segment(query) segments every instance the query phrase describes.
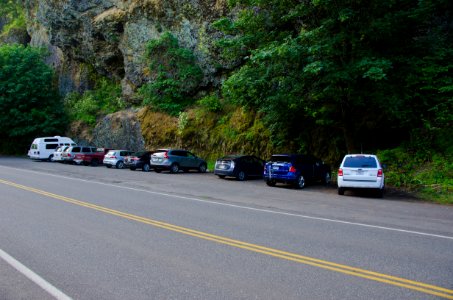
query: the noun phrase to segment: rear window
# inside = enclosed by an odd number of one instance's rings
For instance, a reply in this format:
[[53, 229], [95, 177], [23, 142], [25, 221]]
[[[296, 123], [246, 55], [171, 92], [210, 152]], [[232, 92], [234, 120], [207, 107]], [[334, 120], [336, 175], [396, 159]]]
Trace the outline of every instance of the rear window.
[[343, 167], [354, 168], [377, 168], [377, 163], [375, 158], [373, 157], [359, 156], [356, 156], [352, 157], [347, 157], [345, 160]]
[[270, 161], [275, 162], [291, 162], [291, 157], [286, 155], [272, 155]]

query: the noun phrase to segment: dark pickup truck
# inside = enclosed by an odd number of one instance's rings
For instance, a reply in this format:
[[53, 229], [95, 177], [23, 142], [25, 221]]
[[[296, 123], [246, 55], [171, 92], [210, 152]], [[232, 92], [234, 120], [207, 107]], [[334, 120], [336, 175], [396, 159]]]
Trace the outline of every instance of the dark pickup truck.
[[97, 147], [96, 152], [81, 154], [76, 154], [73, 161], [78, 165], [82, 164], [86, 166], [90, 165], [92, 166], [96, 166], [100, 164], [102, 164], [104, 157], [108, 152], [111, 149], [103, 148], [98, 148]]

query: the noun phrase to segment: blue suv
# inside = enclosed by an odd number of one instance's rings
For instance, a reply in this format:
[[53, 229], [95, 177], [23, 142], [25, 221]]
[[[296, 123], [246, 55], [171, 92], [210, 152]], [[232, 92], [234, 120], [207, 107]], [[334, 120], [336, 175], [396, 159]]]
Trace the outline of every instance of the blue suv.
[[292, 154], [279, 154], [275, 155], [272, 155], [271, 159], [265, 164], [264, 171], [264, 179], [268, 186], [274, 186], [278, 183], [283, 183], [290, 184], [299, 189], [304, 188], [307, 181], [320, 181], [326, 184], [329, 184], [331, 180], [331, 171], [330, 166], [325, 164], [320, 160], [310, 155]]

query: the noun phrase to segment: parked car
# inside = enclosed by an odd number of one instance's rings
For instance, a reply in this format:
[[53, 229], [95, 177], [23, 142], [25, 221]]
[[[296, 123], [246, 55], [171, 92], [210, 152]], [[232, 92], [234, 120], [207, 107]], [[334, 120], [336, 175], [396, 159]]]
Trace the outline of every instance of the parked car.
[[145, 172], [149, 172], [150, 170], [150, 160], [151, 154], [154, 152], [150, 151], [140, 151], [138, 152], [133, 153], [130, 155], [125, 157], [124, 159], [124, 163], [125, 167], [127, 167], [132, 171], [136, 170], [137, 169], [141, 169]]
[[81, 153], [76, 153], [73, 162], [79, 165], [82, 164], [86, 166], [90, 165], [93, 166], [97, 166], [102, 163], [106, 154], [107, 153], [108, 153], [110, 149], [102, 148], [89, 148], [93, 151], [89, 152], [85, 152], [85, 147], [83, 147]]
[[338, 195], [344, 195], [345, 190], [350, 189], [373, 189], [377, 191], [379, 197], [382, 197], [384, 192], [385, 180], [383, 169], [376, 155], [366, 154], [348, 154], [343, 159], [338, 171], [337, 179], [338, 189]]
[[60, 146], [74, 146], [76, 145], [73, 140], [67, 137], [56, 136], [52, 137], [47, 137], [35, 138], [31, 145], [27, 155], [31, 158], [29, 159], [42, 160], [46, 160], [51, 161], [56, 148]]
[[62, 157], [61, 156], [64, 151], [70, 147], [71, 146], [60, 146], [53, 152], [53, 156], [51, 160], [53, 161], [60, 162], [62, 161]]
[[249, 155], [229, 155], [218, 159], [215, 164], [214, 174], [220, 178], [224, 178], [227, 176], [234, 177], [238, 180], [241, 181], [245, 180], [250, 177], [258, 177], [262, 178], [263, 174], [263, 169], [265, 161], [255, 156]]
[[118, 169], [122, 169], [124, 166], [124, 159], [125, 157], [130, 155], [134, 152], [126, 150], [125, 150], [111, 150], [104, 156], [103, 163], [107, 168], [112, 168], [110, 167], [114, 166]]
[[264, 179], [269, 186], [274, 186], [278, 183], [283, 183], [290, 184], [298, 188], [304, 188], [307, 182], [312, 181], [320, 181], [326, 184], [329, 184], [331, 180], [331, 173], [330, 166], [323, 163], [321, 160], [310, 155], [292, 154], [278, 154], [276, 155], [272, 155], [270, 159], [266, 164], [264, 170]]
[[94, 147], [73, 146], [71, 146], [63, 152], [61, 156], [64, 163], [73, 163], [75, 158], [76, 154], [86, 154], [96, 152], [96, 148]]
[[178, 149], [161, 149], [154, 153], [151, 157], [151, 167], [154, 168], [155, 172], [159, 173], [163, 170], [168, 170], [172, 173], [177, 173], [181, 170], [186, 171], [193, 169], [197, 170], [202, 173], [206, 172], [207, 168], [207, 164], [206, 161], [198, 157], [190, 152], [186, 150]]

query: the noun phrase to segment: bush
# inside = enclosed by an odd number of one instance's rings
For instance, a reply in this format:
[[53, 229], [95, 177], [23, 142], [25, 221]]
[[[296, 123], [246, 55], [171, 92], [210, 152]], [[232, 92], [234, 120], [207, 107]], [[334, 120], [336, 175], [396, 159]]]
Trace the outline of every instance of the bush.
[[386, 185], [408, 191], [422, 199], [442, 203], [448, 203], [453, 204], [453, 198], [452, 194], [453, 188], [453, 162], [451, 154], [445, 153], [434, 153], [428, 157], [425, 150], [418, 153], [406, 146], [402, 146], [394, 149], [385, 150], [378, 153], [382, 163], [386, 165]]
[[172, 34], [167, 32], [163, 34], [160, 39], [149, 41], [147, 48], [147, 56], [151, 78], [150, 82], [142, 87], [139, 91], [144, 98], [143, 104], [150, 105], [173, 116], [178, 116], [179, 113], [194, 102], [193, 96], [202, 80], [203, 76], [202, 70], [196, 63], [195, 57], [190, 50], [180, 47], [178, 41]]
[[105, 78], [97, 79], [94, 89], [86, 91], [82, 94], [75, 92], [69, 94], [65, 97], [64, 104], [65, 109], [72, 122], [77, 120], [82, 121], [87, 124], [94, 127], [98, 117], [121, 110], [121, 109], [125, 108], [125, 104], [121, 98], [121, 86]]

